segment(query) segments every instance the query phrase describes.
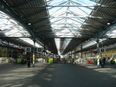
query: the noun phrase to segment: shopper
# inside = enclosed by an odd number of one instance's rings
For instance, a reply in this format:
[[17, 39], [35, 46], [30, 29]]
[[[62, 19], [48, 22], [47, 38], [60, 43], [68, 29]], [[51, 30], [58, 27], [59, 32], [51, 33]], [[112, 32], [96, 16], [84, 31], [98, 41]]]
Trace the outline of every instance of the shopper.
[[100, 64], [100, 58], [98, 58], [97, 61], [97, 65], [99, 68]]
[[101, 68], [104, 68], [106, 62], [106, 58], [104, 57], [100, 59], [100, 62]]
[[27, 63], [27, 64], [28, 69], [31, 65], [31, 53], [29, 52], [28, 51], [26, 55]]

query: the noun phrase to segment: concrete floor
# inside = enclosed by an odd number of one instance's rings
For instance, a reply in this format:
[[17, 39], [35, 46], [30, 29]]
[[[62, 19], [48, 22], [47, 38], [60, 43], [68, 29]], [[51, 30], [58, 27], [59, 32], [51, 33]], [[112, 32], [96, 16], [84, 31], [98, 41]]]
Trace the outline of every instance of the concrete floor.
[[106, 73], [99, 72], [94, 70], [90, 68], [85, 67], [77, 65], [67, 64], [54, 64], [50, 65], [44, 64], [38, 64], [34, 67], [28, 68], [24, 65], [19, 65], [7, 64], [5, 65], [0, 65], [0, 87], [116, 87], [116, 78], [111, 76]]

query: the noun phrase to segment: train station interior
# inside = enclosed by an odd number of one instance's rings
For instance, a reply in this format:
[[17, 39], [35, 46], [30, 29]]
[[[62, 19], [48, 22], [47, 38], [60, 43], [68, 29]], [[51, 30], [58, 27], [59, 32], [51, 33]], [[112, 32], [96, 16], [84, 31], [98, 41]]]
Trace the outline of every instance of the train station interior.
[[0, 0], [0, 87], [116, 87], [116, 0]]

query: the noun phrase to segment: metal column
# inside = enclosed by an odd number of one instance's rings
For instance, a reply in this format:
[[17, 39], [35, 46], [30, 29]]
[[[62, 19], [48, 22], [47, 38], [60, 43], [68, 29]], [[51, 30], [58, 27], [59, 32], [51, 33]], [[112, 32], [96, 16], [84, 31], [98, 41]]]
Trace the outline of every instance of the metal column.
[[82, 54], [83, 45], [81, 43], [81, 58], [83, 58], [83, 52]]
[[99, 39], [98, 37], [96, 41], [97, 43], [97, 53], [100, 57], [101, 55], [100, 46]]
[[33, 49], [33, 53], [32, 60], [33, 68], [35, 65], [35, 38], [33, 41], [34, 44]]

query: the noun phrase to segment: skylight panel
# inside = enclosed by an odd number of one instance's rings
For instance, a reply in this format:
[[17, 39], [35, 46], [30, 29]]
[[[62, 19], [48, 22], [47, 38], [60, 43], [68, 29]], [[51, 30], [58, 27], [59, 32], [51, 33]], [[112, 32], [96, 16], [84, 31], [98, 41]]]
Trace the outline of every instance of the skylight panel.
[[74, 8], [76, 7], [72, 7], [71, 6], [70, 11], [72, 11], [75, 15], [84, 17], [88, 16], [89, 12], [88, 14], [79, 9], [79, 7], [77, 8], [78, 7]]
[[96, 5], [96, 3], [89, 0], [72, 0], [77, 2], [84, 6], [85, 5], [92, 6]]
[[56, 35], [59, 37], [73, 37], [75, 36], [71, 33], [69, 33], [65, 34], [67, 33], [62, 33], [56, 32]]
[[63, 3], [68, 0], [53, 0], [48, 4], [51, 5], [58, 5]]
[[0, 18], [3, 19], [9, 19], [10, 17], [6, 15], [5, 14], [4, 12], [0, 11]]
[[68, 23], [73, 23], [82, 24], [84, 22], [79, 20], [79, 19], [72, 18], [67, 19], [69, 20]]
[[[19, 38], [22, 40], [32, 45], [34, 45], [34, 43], [32, 39], [28, 38]], [[36, 43], [35, 42], [35, 47], [42, 48], [42, 46], [40, 44]]]
[[54, 39], [55, 41], [58, 52], [59, 56], [60, 54], [60, 38], [56, 38]]
[[1, 11], [0, 12], [0, 19], [1, 17], [0, 23], [1, 29], [0, 29], [2, 33], [3, 33], [7, 36], [5, 37], [17, 37], [30, 36], [29, 32], [18, 22], [11, 17], [5, 13]]
[[106, 36], [110, 38], [116, 38], [116, 24], [113, 25], [108, 28], [110, 30], [106, 32]]
[[86, 43], [85, 44], [83, 47], [84, 48], [86, 48], [96, 44], [97, 42], [94, 40], [90, 40], [92, 41], [89, 41]]
[[[22, 41], [23, 40], [28, 43], [32, 45], [34, 45], [33, 39], [32, 41], [30, 38], [20, 38], [21, 37], [29, 37], [30, 35], [28, 31], [23, 27], [21, 23], [18, 22], [11, 17], [5, 13], [1, 11], [0, 12], [0, 33], [2, 33], [7, 37], [19, 37]], [[35, 46], [38, 47], [43, 47], [41, 46], [37, 43], [35, 43]], [[13, 46], [15, 46], [14, 43]]]
[[[63, 16], [65, 15], [67, 7], [62, 7], [64, 8], [58, 7], [54, 7], [54, 9], [49, 10], [49, 15], [52, 16], [56, 17]], [[61, 10], [58, 11], [56, 10], [59, 9]], [[61, 8], [62, 9], [60, 9], [60, 8]]]
[[57, 22], [64, 20], [61, 18], [54, 18], [50, 20], [52, 24], [53, 21], [54, 23]]
[[[77, 36], [75, 35], [80, 36], [79, 32], [81, 32], [78, 30], [82, 29], [81, 27], [84, 22], [88, 17], [96, 4], [96, 3], [89, 0], [51, 0], [50, 3], [47, 3], [48, 7], [52, 6], [51, 7], [49, 10], [48, 8], [50, 19], [52, 29], [56, 35], [63, 36], [65, 35], [66, 38], [69, 34], [72, 34], [70, 35], [74, 37]], [[65, 31], [69, 30], [68, 31], [68, 32]], [[70, 26], [67, 26], [68, 25]], [[61, 35], [62, 34], [64, 35]]]
[[56, 20], [51, 20], [51, 24], [56, 24], [61, 23], [65, 23], [64, 19], [61, 18]]

